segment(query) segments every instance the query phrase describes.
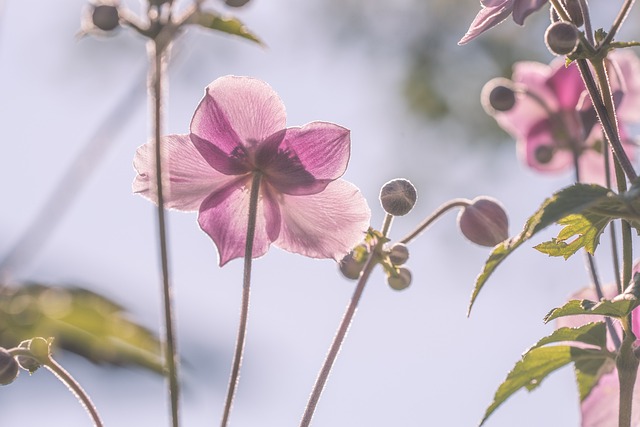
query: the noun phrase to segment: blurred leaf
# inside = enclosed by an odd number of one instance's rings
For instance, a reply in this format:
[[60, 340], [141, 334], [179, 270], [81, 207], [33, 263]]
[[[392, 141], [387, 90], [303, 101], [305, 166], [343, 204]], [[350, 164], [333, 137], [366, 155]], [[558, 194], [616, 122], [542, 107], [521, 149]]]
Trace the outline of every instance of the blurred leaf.
[[499, 387], [490, 406], [488, 407], [480, 424], [482, 425], [496, 409], [518, 390], [525, 388], [530, 392], [538, 387], [549, 374], [571, 362], [575, 363], [576, 373], [581, 393], [589, 393], [604, 370], [602, 369], [606, 362], [611, 359], [611, 353], [603, 349], [581, 348], [568, 345], [543, 346], [550, 343], [573, 341], [603, 347], [606, 342], [606, 328], [604, 322], [595, 322], [576, 328], [560, 328], [547, 337], [543, 338], [526, 352], [509, 373], [504, 381]]
[[263, 42], [254, 34], [239, 20], [233, 17], [226, 17], [211, 11], [197, 11], [189, 21], [192, 23], [208, 29], [214, 30], [241, 37], [259, 44], [263, 46]]
[[106, 297], [85, 289], [74, 287], [65, 288], [54, 286], [30, 283], [20, 287], [0, 287], [0, 346], [9, 348], [17, 346], [20, 342], [36, 336], [55, 337], [55, 345], [64, 349], [78, 354], [96, 363], [104, 363], [118, 365], [136, 365], [159, 373], [163, 372], [160, 343], [152, 332], [131, 320], [123, 308]]
[[490, 255], [476, 281], [468, 309], [469, 314], [480, 291], [490, 276], [501, 262], [521, 245], [543, 229], [569, 215], [579, 213], [593, 206], [613, 194], [608, 189], [595, 185], [575, 184], [556, 193], [545, 201], [539, 209], [528, 219], [522, 232], [518, 235], [496, 246]]
[[545, 323], [560, 317], [576, 315], [600, 315], [620, 318], [629, 314], [634, 308], [638, 306], [638, 300], [635, 297], [631, 298], [622, 298], [615, 300], [603, 300], [599, 302], [595, 302], [588, 300], [571, 300], [561, 307], [552, 309], [544, 318]]

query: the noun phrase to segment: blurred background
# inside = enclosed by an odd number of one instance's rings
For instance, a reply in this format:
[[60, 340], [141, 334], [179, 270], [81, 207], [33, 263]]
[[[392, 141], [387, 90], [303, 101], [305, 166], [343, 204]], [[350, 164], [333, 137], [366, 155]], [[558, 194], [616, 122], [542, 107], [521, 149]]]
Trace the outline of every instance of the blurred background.
[[[488, 195], [501, 200], [509, 213], [513, 235], [551, 192], [571, 183], [571, 175], [541, 176], [523, 167], [516, 158], [514, 142], [483, 112], [478, 98], [483, 84], [494, 76], [509, 76], [514, 60], [552, 60], [542, 41], [549, 11], [539, 10], [522, 29], [509, 20], [464, 47], [456, 45], [480, 7], [476, 0], [453, 2], [442, 0], [253, 0], [241, 9], [228, 8], [221, 2], [205, 1], [205, 7], [236, 15], [267, 44], [265, 48], [229, 35], [191, 28], [175, 43], [169, 73], [166, 133], [185, 133], [206, 85], [223, 74], [248, 75], [267, 81], [280, 95], [287, 108], [289, 126], [317, 120], [331, 121], [352, 129], [352, 158], [345, 178], [361, 188], [373, 211], [372, 226], [379, 227], [384, 216], [376, 195], [387, 180], [404, 176], [416, 185], [420, 197], [413, 212], [395, 221], [390, 237], [399, 239], [448, 198]], [[30, 282], [82, 287], [105, 296], [127, 310], [126, 318], [156, 333], [160, 328], [160, 282], [154, 206], [131, 192], [133, 153], [150, 132], [145, 88], [146, 66], [145, 40], [126, 28], [109, 37], [76, 37], [86, 2], [78, 0], [60, 2], [0, 0], [0, 201], [0, 259], [9, 255], [38, 217], [46, 218], [33, 243], [5, 269], [3, 281], [14, 293]], [[499, 385], [524, 350], [554, 328], [541, 322], [544, 315], [589, 281], [581, 258], [553, 259], [524, 246], [498, 269], [479, 297], [470, 318], [465, 316], [473, 284], [490, 250], [468, 243], [455, 227], [455, 214], [451, 212], [410, 246], [413, 283], [406, 291], [393, 291], [379, 270], [373, 275], [314, 417], [315, 426], [477, 426]], [[246, 352], [231, 426], [296, 426], [355, 283], [342, 278], [333, 262], [308, 259], [273, 248], [254, 264], [253, 289]], [[197, 225], [195, 213], [169, 213], [170, 256], [183, 380], [182, 415], [184, 426], [216, 425], [220, 419], [235, 339], [240, 303], [242, 261], [234, 261], [220, 270], [214, 245]], [[107, 426], [169, 425], [164, 379], [145, 368], [97, 365], [73, 353], [57, 350], [54, 355], [89, 391]], [[0, 388], [0, 425], [89, 426], [87, 415], [60, 383], [47, 372], [23, 373], [12, 385]], [[553, 374], [534, 393], [519, 392], [490, 418], [486, 426], [578, 425], [579, 405], [571, 367]], [[50, 211], [46, 201], [78, 155], [93, 141], [90, 157], [83, 157], [81, 178], [66, 182], [65, 212]], [[595, 6], [595, 27], [608, 27], [618, 9]], [[597, 261], [605, 282], [613, 277], [608, 256]], [[123, 2], [137, 13], [143, 9], [142, 2]], [[620, 39], [638, 38], [637, 31], [621, 33]], [[537, 243], [557, 232], [550, 229]]]

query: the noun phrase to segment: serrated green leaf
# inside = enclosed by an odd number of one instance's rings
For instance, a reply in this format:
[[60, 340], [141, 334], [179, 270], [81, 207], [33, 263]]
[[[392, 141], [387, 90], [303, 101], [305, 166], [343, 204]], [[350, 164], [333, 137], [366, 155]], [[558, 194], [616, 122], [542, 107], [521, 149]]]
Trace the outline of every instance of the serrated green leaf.
[[573, 328], [569, 327], [564, 327], [556, 329], [552, 334], [543, 338], [536, 343], [532, 348], [539, 347], [552, 343], [563, 342], [579, 342], [603, 348], [606, 346], [606, 326], [604, 322], [592, 322], [581, 326]]
[[581, 212], [596, 203], [603, 197], [610, 193], [608, 189], [596, 185], [576, 184], [556, 193], [545, 201], [538, 210], [527, 221], [523, 230], [519, 235], [496, 246], [485, 263], [483, 270], [477, 277], [469, 305], [467, 316], [471, 311], [472, 307], [480, 291], [490, 276], [501, 262], [516, 249], [540, 231], [570, 214]]
[[16, 346], [22, 341], [36, 336], [55, 337], [55, 345], [66, 350], [76, 353], [96, 363], [105, 363], [119, 365], [136, 365], [159, 373], [163, 372], [160, 343], [152, 332], [133, 321], [122, 307], [105, 297], [85, 289], [74, 287], [65, 288], [54, 286], [30, 283], [20, 287], [0, 287], [0, 346], [8, 348]]
[[603, 300], [599, 302], [595, 302], [588, 300], [571, 300], [561, 307], [552, 309], [544, 318], [545, 323], [560, 317], [576, 315], [600, 315], [620, 318], [628, 315], [634, 308], [638, 306], [638, 300], [630, 294], [620, 294], [626, 296], [615, 300]]
[[549, 347], [535, 347], [529, 350], [508, 374], [507, 377], [499, 387], [494, 396], [493, 401], [486, 411], [480, 425], [484, 423], [496, 409], [512, 395], [520, 389], [525, 388], [530, 391], [538, 387], [544, 378], [556, 370], [566, 365], [572, 361], [571, 347], [567, 346], [551, 346]]
[[611, 371], [615, 366], [615, 361], [612, 357], [608, 357], [600, 353], [596, 353], [577, 348], [572, 348], [572, 358], [574, 361], [574, 369], [581, 402], [587, 397], [602, 375]]
[[190, 22], [205, 28], [241, 37], [259, 44], [263, 45], [262, 41], [244, 25], [241, 21], [234, 17], [227, 17], [211, 11], [198, 11], [193, 15], [189, 21]]

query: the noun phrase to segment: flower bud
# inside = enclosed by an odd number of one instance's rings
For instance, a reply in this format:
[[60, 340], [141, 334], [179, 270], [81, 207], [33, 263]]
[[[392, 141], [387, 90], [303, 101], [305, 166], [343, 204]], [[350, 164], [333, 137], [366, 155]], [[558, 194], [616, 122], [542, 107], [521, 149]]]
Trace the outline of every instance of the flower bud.
[[508, 218], [504, 209], [497, 200], [487, 197], [478, 197], [472, 201], [470, 205], [463, 208], [458, 216], [458, 224], [461, 231], [467, 239], [477, 244], [484, 246], [492, 247], [508, 238]]
[[577, 49], [579, 42], [579, 32], [574, 24], [567, 22], [557, 22], [550, 25], [545, 32], [545, 42], [550, 52], [557, 55], [569, 55]]
[[390, 248], [389, 255], [389, 259], [393, 265], [397, 265], [396, 266], [405, 264], [409, 257], [409, 253], [408, 248], [405, 244], [401, 243], [396, 243]]
[[119, 14], [117, 6], [112, 5], [103, 4], [101, 5], [94, 5], [91, 14], [91, 19], [94, 26], [99, 29], [103, 31], [107, 32], [111, 31], [115, 29], [119, 26]]
[[511, 110], [514, 106], [516, 102], [515, 92], [513, 88], [513, 82], [505, 78], [496, 78], [491, 80], [483, 87], [481, 95], [482, 104], [486, 112], [491, 115], [495, 114], [495, 112], [503, 112]]
[[400, 267], [398, 270], [398, 275], [394, 277], [391, 274], [388, 278], [388, 282], [389, 286], [395, 290], [403, 290], [407, 288], [411, 283], [412, 277], [410, 270], [404, 267]]
[[17, 377], [19, 373], [19, 367], [17, 362], [13, 356], [4, 348], [0, 348], [0, 385], [7, 385], [13, 382]]
[[364, 267], [365, 261], [359, 261], [354, 258], [354, 252], [352, 252], [343, 257], [339, 264], [339, 268], [342, 274], [347, 278], [353, 280], [359, 279], [361, 273]]
[[417, 193], [415, 188], [411, 182], [405, 179], [395, 179], [386, 183], [382, 188], [380, 192], [380, 200], [383, 208], [388, 214], [396, 216], [401, 216], [405, 215], [411, 211], [415, 204], [417, 199]]
[[225, 0], [226, 5], [232, 7], [241, 7], [248, 3], [250, 1], [248, 0]]

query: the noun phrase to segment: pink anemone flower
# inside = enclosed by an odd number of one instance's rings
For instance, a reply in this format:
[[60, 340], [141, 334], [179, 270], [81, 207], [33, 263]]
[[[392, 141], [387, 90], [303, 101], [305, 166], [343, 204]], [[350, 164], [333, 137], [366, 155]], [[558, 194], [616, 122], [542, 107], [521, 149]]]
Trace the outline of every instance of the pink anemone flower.
[[486, 31], [497, 25], [512, 15], [514, 21], [519, 25], [523, 25], [525, 18], [542, 7], [548, 0], [481, 0], [481, 4], [482, 8], [473, 21], [464, 37], [457, 43], [460, 45], [467, 43]]
[[[517, 140], [517, 153], [526, 165], [540, 172], [562, 172], [574, 166], [574, 155], [578, 156], [582, 181], [603, 183], [604, 179], [604, 161], [602, 156], [605, 146], [604, 138], [594, 110], [576, 64], [565, 65], [564, 59], [557, 59], [549, 65], [535, 62], [519, 62], [514, 65], [512, 81], [516, 101], [512, 108], [502, 111], [493, 111], [487, 106], [488, 112], [493, 115], [500, 126]], [[620, 131], [627, 154], [633, 156], [634, 146], [628, 138], [625, 124], [640, 121], [638, 106], [640, 102], [640, 60], [631, 52], [616, 52], [611, 55], [608, 68], [617, 108]], [[482, 94], [485, 106], [491, 90], [505, 79], [495, 79], [486, 84]]]
[[[603, 374], [599, 379], [597, 384], [580, 404], [581, 418], [581, 427], [618, 427], [619, 401], [619, 390], [618, 371], [612, 363], [612, 370]], [[574, 316], [562, 317], [557, 320], [556, 327], [578, 327], [587, 323], [602, 320], [602, 316], [588, 316]], [[636, 426], [640, 425], [640, 381], [636, 380], [633, 397], [634, 398], [631, 425]], [[587, 299], [593, 301], [598, 301], [594, 287], [587, 287], [572, 295], [570, 299]], [[640, 337], [640, 308], [633, 310], [633, 319], [632, 329], [636, 335]], [[610, 299], [616, 296], [617, 292], [615, 284], [611, 284], [603, 289], [604, 297]], [[611, 352], [615, 350], [609, 333], [607, 333], [607, 346]], [[614, 324], [618, 337], [622, 337], [622, 329], [616, 320]], [[634, 272], [638, 271], [637, 263]]]
[[[218, 250], [220, 266], [245, 255], [249, 202], [253, 177], [257, 173], [261, 173], [255, 235], [252, 257], [260, 257], [266, 253], [271, 243], [285, 250], [314, 258], [332, 258], [338, 260], [361, 240], [369, 225], [370, 209], [358, 188], [340, 178], [345, 172], [350, 155], [350, 131], [340, 126], [324, 122], [313, 122], [303, 126], [286, 128], [285, 106], [270, 86], [259, 80], [247, 77], [225, 76], [210, 84], [191, 121], [190, 134], [165, 136], [162, 140], [164, 205], [168, 208], [186, 211], [198, 210], [198, 224], [213, 240]], [[132, 190], [157, 204], [154, 149], [152, 142], [137, 149], [134, 162], [137, 174]]]

